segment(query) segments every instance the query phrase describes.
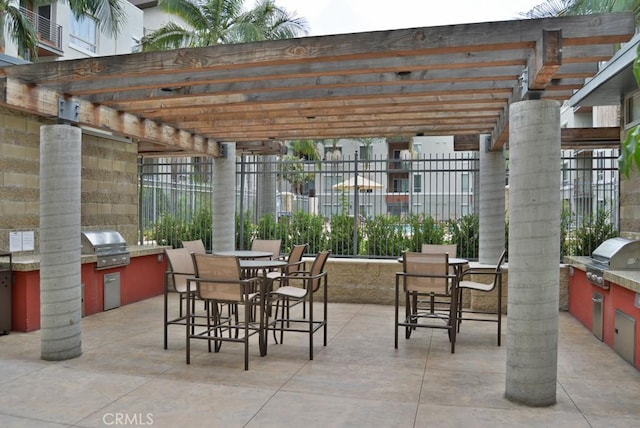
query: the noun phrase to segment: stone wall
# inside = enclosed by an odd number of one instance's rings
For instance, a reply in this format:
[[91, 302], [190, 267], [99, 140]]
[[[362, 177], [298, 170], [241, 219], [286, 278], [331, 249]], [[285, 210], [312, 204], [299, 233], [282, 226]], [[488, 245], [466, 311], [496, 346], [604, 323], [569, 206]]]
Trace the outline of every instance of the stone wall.
[[[401, 270], [402, 265], [396, 260], [331, 258], [327, 262], [326, 269], [328, 276], [328, 293], [330, 302], [381, 304], [393, 305], [395, 297], [395, 273]], [[497, 303], [497, 291], [489, 293], [476, 292], [463, 294], [463, 306], [477, 310], [495, 310]], [[568, 311], [568, 269], [567, 265], [560, 265], [559, 310]], [[502, 309], [503, 313], [507, 313], [508, 283], [508, 267], [505, 267], [503, 275], [503, 288]], [[481, 281], [480, 277], [473, 279]]]
[[621, 236], [633, 239], [640, 239], [640, 174], [634, 165], [630, 178], [627, 178], [621, 173], [620, 182], [620, 226]]
[[[137, 243], [137, 145], [124, 141], [113, 140], [84, 133], [82, 144], [82, 204], [81, 221], [83, 227], [94, 229], [105, 228], [118, 230], [130, 244]], [[0, 251], [9, 251], [9, 231], [35, 231], [35, 252], [17, 253], [17, 255], [39, 253], [39, 188], [40, 184], [39, 171], [39, 148], [40, 126], [52, 123], [28, 116], [0, 110], [0, 201]]]

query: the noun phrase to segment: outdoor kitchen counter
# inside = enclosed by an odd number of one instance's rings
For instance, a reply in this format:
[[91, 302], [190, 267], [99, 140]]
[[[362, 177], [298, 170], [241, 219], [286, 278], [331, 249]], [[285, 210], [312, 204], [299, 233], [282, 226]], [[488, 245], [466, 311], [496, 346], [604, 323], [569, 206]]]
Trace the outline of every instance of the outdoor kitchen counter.
[[[634, 292], [640, 293], [640, 270], [608, 270], [604, 272], [604, 278], [605, 280]], [[586, 271], [586, 267], [590, 260], [590, 258], [585, 256], [567, 256], [563, 259], [565, 263], [579, 270]]]
[[[27, 255], [25, 256], [13, 256], [13, 271], [17, 271], [26, 272], [40, 269], [40, 255]], [[150, 246], [129, 246], [127, 247], [131, 254], [131, 258], [159, 254], [163, 254], [165, 249], [172, 247], [162, 246]], [[97, 262], [97, 255], [81, 255], [81, 264], [93, 263]]]
[[[97, 255], [81, 255], [81, 275], [83, 299], [83, 315], [89, 315], [107, 310], [117, 305], [124, 305], [162, 294], [164, 289], [164, 277], [167, 267], [164, 255], [165, 246], [127, 246], [130, 255], [130, 264], [97, 269]], [[11, 307], [12, 331], [27, 332], [40, 329], [40, 255], [25, 256], [14, 256], [12, 269], [14, 278], [11, 297]], [[118, 298], [117, 293], [118, 287], [120, 292]], [[119, 287], [114, 284], [119, 282]], [[113, 281], [117, 277], [119, 281]]]

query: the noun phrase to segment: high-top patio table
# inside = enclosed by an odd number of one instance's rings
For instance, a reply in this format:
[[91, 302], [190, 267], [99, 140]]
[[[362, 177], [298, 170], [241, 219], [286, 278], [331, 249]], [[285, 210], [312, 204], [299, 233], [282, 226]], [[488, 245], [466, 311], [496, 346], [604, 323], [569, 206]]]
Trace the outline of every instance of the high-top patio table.
[[217, 251], [213, 253], [217, 255], [232, 256], [236, 256], [242, 260], [261, 259], [273, 257], [273, 253], [265, 251], [243, 250], [231, 250], [227, 251]]

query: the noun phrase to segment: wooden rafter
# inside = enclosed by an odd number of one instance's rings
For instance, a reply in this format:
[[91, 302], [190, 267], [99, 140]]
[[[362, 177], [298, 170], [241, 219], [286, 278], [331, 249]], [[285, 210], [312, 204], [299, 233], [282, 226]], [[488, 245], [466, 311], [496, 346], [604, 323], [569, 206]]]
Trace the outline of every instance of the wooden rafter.
[[[220, 141], [236, 141], [238, 150], [254, 153], [280, 153], [283, 140], [320, 139], [425, 135], [453, 135], [468, 148], [473, 135], [489, 134], [494, 151], [508, 144], [508, 113], [510, 104], [532, 94], [545, 99], [566, 100], [596, 73], [598, 62], [608, 60], [614, 53], [615, 45], [630, 40], [635, 30], [633, 14], [610, 14], [417, 28], [282, 40], [43, 63], [2, 68], [2, 106], [53, 119], [57, 117], [57, 100], [62, 97], [80, 103], [80, 124], [107, 131], [139, 141], [140, 154], [198, 154], [218, 156]], [[520, 85], [526, 69], [528, 86]]]

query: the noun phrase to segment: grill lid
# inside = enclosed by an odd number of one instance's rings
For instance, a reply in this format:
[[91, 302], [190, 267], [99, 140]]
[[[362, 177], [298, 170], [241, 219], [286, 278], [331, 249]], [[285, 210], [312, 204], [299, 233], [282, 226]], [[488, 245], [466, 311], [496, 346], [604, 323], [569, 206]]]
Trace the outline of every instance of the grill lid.
[[82, 231], [82, 254], [96, 254], [108, 252], [110, 253], [126, 251], [127, 243], [119, 232], [112, 230], [95, 230], [90, 231]]
[[605, 241], [594, 250], [592, 254], [592, 259], [596, 262], [604, 265], [608, 268], [621, 270], [630, 269], [640, 269], [640, 241], [620, 237], [609, 239]]

